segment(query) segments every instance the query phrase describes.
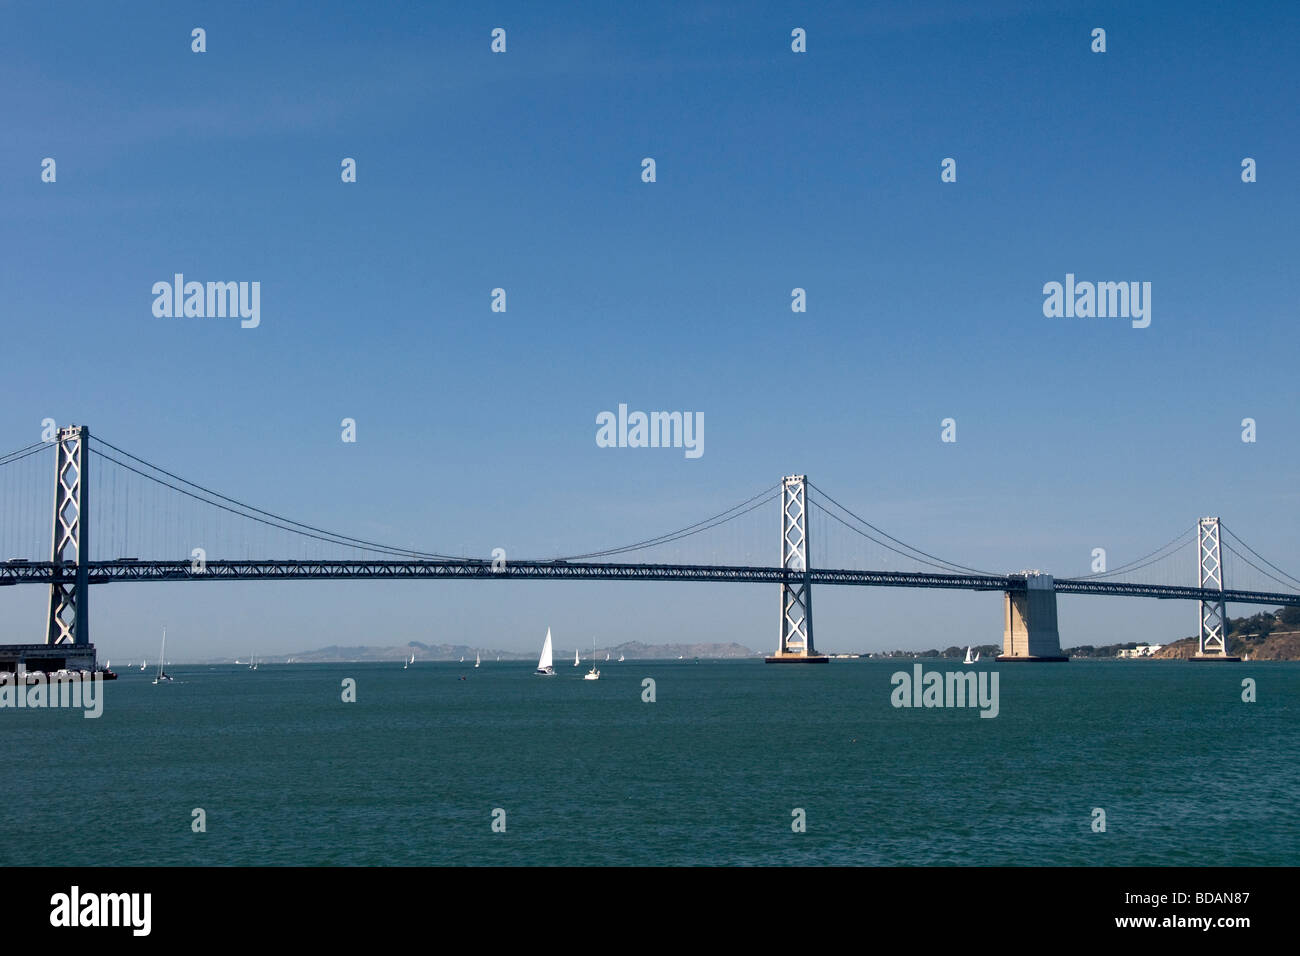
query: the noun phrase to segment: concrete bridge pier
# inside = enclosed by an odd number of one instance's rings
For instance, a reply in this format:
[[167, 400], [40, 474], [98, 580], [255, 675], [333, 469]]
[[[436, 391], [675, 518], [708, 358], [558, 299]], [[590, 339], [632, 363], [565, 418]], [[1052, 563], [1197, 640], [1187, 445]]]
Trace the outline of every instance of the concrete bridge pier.
[[1053, 576], [1036, 572], [1025, 572], [1026, 589], [1004, 592], [1004, 625], [1003, 654], [995, 659], [1000, 662], [1059, 662], [1069, 660], [1061, 651], [1057, 619], [1056, 593]]

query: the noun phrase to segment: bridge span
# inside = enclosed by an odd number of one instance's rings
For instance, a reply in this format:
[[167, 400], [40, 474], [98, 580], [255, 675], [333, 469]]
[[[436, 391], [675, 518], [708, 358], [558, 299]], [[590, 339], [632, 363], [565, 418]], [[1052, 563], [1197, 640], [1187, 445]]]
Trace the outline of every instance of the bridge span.
[[[776, 585], [781, 593], [778, 646], [770, 662], [824, 662], [813, 643], [812, 585], [895, 587], [1004, 592], [1003, 661], [1063, 661], [1057, 624], [1056, 594], [1123, 596], [1196, 601], [1200, 609], [1199, 660], [1232, 660], [1227, 651], [1225, 603], [1300, 606], [1300, 587], [1295, 592], [1225, 587], [1220, 519], [1203, 517], [1196, 526], [1197, 570], [1195, 585], [1107, 579], [1106, 573], [1063, 579], [1035, 571], [998, 573], [967, 568], [907, 545], [844, 508], [799, 474], [783, 478], [779, 486], [780, 514], [780, 564], [773, 566], [725, 564], [621, 562], [587, 559], [652, 547], [712, 528], [754, 510], [757, 497], [679, 532], [624, 547], [570, 559], [508, 561], [434, 555], [369, 542], [306, 525], [243, 504], [174, 475], [106, 442], [106, 450], [94, 448], [84, 425], [61, 428], [55, 441], [53, 544], [49, 562], [20, 557], [0, 562], [0, 586], [42, 585], [51, 589], [45, 644], [68, 645], [94, 660], [89, 637], [89, 588], [113, 583], [338, 580], [573, 580], [742, 583]], [[328, 543], [379, 553], [385, 557], [335, 560], [207, 560], [200, 547], [189, 560], [89, 559], [90, 461], [95, 456], [228, 513]], [[936, 571], [811, 567], [808, 517], [814, 505], [851, 530]], [[1248, 552], [1284, 577], [1277, 577], [1246, 557], [1247, 563], [1280, 584], [1300, 583], [1241, 543]], [[0, 468], [42, 452], [37, 445], [0, 457]], [[1150, 566], [1149, 555], [1129, 565], [1138, 569]], [[818, 491], [824, 503], [814, 503], [809, 490]], [[1168, 545], [1152, 555], [1170, 554]], [[851, 518], [870, 531], [848, 524]]]

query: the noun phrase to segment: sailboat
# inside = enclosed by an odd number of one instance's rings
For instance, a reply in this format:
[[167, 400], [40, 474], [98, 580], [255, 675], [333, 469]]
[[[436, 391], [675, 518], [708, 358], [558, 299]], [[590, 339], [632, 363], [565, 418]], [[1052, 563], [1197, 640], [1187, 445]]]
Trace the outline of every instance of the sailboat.
[[963, 663], [969, 665], [975, 662], [972, 656], [972, 652], [971, 645], [967, 647], [965, 658]]
[[550, 629], [548, 629], [539, 660], [538, 666], [535, 672], [537, 675], [548, 676], [554, 676], [555, 672], [553, 667], [552, 654], [552, 639]]
[[605, 662], [609, 662], [610, 658], [608, 651], [605, 658]]
[[593, 645], [592, 664], [588, 673], [584, 675], [583, 680], [596, 680], [600, 679], [600, 671], [596, 669], [595, 660], [595, 656], [594, 637], [593, 640]]
[[481, 658], [478, 652], [476, 652], [476, 657], [475, 668], [479, 667], [481, 662]]
[[623, 662], [625, 659], [623, 654], [620, 654], [620, 656], [618, 660], [619, 662]]
[[463, 664], [464, 660], [463, 654], [460, 658], [459, 662]]
[[160, 656], [158, 673], [152, 683], [156, 685], [161, 682], [174, 680], [171, 676], [166, 674], [164, 669], [166, 632], [164, 627], [162, 633], [162, 647], [160, 651]]
[[147, 664], [147, 660], [142, 660], [142, 662], [140, 666], [140, 670], [142, 671], [146, 670]]
[[410, 659], [404, 664], [404, 669], [408, 669], [415, 661], [415, 656], [413, 650], [410, 657]]
[[575, 658], [573, 666], [578, 667], [580, 664], [579, 653], [575, 648]]
[[974, 662], [978, 662], [980, 658], [980, 654], [979, 652], [975, 652], [974, 658]]

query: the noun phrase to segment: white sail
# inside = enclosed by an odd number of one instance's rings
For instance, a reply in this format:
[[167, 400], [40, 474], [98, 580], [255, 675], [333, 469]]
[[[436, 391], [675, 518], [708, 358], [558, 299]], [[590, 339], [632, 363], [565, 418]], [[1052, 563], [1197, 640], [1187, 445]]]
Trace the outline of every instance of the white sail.
[[575, 655], [574, 666], [576, 667], [580, 665], [579, 652], [575, 649]]
[[623, 654], [620, 654], [620, 658], [618, 660], [622, 663], [625, 659]]
[[605, 660], [607, 663], [610, 659], [609, 654], [607, 651], [606, 655]]
[[162, 636], [162, 645], [160, 651], [160, 656], [157, 674], [153, 681], [154, 686], [162, 682], [172, 680], [172, 676], [165, 674], [165, 648], [166, 632], [164, 626]]
[[476, 668], [480, 666], [481, 660], [480, 656], [478, 652], [476, 652], [476, 659], [475, 666]]
[[552, 641], [550, 629], [548, 629], [538, 665], [538, 670], [545, 670], [551, 668], [553, 664], [552, 652]]
[[968, 646], [963, 664], [970, 664], [974, 663], [972, 656], [972, 650], [970, 646]]

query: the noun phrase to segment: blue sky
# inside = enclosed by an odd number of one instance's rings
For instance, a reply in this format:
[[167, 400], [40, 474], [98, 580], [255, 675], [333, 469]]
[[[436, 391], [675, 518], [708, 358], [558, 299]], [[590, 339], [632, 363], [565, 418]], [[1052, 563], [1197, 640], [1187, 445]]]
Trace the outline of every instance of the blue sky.
[[[427, 549], [542, 557], [628, 542], [686, 525], [798, 471], [894, 535], [961, 563], [1083, 573], [1098, 545], [1117, 563], [1155, 548], [1203, 514], [1219, 514], [1258, 550], [1289, 569], [1300, 567], [1296, 380], [1291, 356], [1296, 330], [1296, 5], [1038, 3], [667, 6], [491, 4], [467, 11], [426, 4], [132, 4], [130, 14], [93, 4], [11, 4], [2, 8], [0, 182], [6, 450], [37, 439], [42, 418], [84, 423], [126, 449], [241, 499], [310, 523]], [[776, 642], [776, 593], [747, 586], [575, 584], [348, 584], [101, 587], [93, 597], [92, 635], [107, 656], [145, 653], [166, 621], [181, 657], [414, 639], [533, 649], [549, 624], [560, 647], [635, 640], [735, 640], [766, 651]], [[828, 649], [863, 650], [1000, 640], [997, 595], [820, 589], [816, 641]], [[1193, 605], [1074, 598], [1061, 600], [1063, 644], [1190, 634]], [[193, 279], [261, 281], [261, 327], [243, 330], [236, 319], [155, 319], [150, 288], [178, 271]], [[618, 406], [703, 412], [706, 453], [596, 447], [595, 415]], [[1065, 278], [1152, 282], [1152, 323], [1043, 317], [1042, 285]], [[43, 592], [3, 595], [9, 641], [40, 634]], [[790, 312], [791, 288], [807, 289], [808, 313]], [[357, 419], [358, 442], [340, 442], [341, 418]], [[790, 52], [792, 28], [807, 29], [808, 53]], [[357, 183], [340, 182], [341, 158], [357, 159]], [[942, 158], [957, 159], [958, 182], [940, 183]], [[958, 442], [940, 443], [942, 418], [956, 418]], [[489, 52], [495, 26], [507, 29], [507, 54]], [[1092, 28], [1107, 29], [1107, 53], [1090, 52]], [[1258, 442], [1240, 441], [1242, 418], [1257, 419]], [[44, 156], [57, 160], [57, 183], [39, 181]], [[207, 53], [190, 52], [194, 26], [207, 29]], [[494, 287], [507, 289], [508, 312], [489, 311]], [[1258, 183], [1240, 181], [1245, 156], [1258, 161]], [[657, 160], [657, 183], [639, 178], [645, 156]]]

